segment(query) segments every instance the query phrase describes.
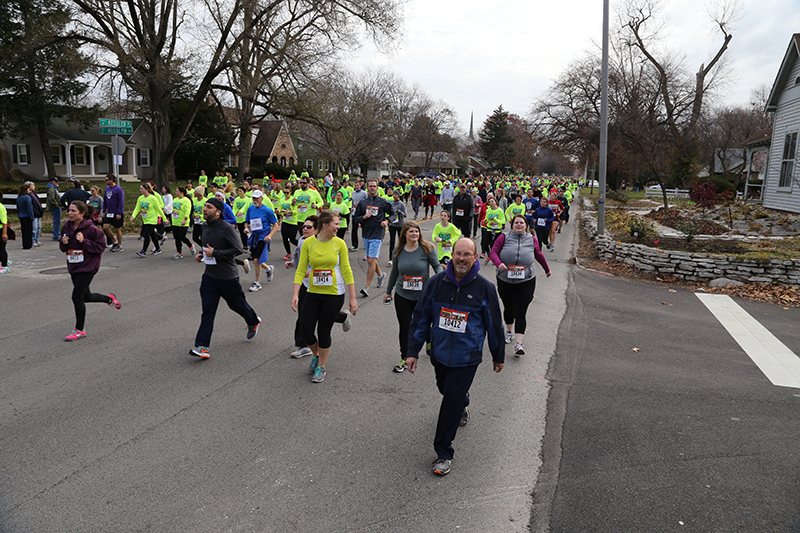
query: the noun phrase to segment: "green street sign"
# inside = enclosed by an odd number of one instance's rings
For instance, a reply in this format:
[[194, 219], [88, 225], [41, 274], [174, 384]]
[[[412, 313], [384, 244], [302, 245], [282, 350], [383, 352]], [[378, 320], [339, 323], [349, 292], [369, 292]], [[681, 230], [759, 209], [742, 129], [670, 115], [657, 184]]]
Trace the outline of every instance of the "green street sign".
[[132, 121], [109, 119], [99, 119], [99, 133], [102, 135], [131, 135], [133, 132]]

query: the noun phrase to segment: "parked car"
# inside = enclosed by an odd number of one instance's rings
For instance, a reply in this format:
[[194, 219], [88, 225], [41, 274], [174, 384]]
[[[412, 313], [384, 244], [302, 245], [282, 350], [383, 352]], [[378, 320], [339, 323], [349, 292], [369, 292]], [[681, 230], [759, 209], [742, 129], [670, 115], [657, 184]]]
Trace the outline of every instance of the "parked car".
[[662, 190], [662, 186], [660, 185], [651, 185], [646, 188], [646, 190], [653, 191], [660, 191]]
[[599, 184], [598, 180], [590, 180], [592, 181], [588, 181], [586, 185], [587, 188], [599, 188]]

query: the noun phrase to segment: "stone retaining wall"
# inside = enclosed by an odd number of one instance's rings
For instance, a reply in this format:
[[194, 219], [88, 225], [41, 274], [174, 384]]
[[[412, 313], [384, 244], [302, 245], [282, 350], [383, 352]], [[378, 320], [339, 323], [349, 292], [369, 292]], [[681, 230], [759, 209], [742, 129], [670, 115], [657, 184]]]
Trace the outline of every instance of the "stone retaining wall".
[[622, 261], [646, 272], [666, 274], [692, 281], [700, 281], [723, 277], [736, 280], [756, 282], [778, 282], [794, 284], [800, 284], [800, 260], [789, 260], [773, 259], [765, 261], [753, 261], [720, 254], [693, 253], [655, 249], [639, 244], [619, 242], [606, 236], [598, 236], [597, 231], [597, 220], [593, 214], [584, 210], [581, 215], [581, 223], [589, 238], [594, 242], [601, 259]]

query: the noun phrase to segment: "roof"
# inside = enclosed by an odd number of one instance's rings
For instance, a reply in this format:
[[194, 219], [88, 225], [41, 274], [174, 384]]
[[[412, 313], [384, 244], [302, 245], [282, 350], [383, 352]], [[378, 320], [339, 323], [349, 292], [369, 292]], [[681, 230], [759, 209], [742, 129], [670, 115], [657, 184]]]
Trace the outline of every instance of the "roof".
[[284, 124], [281, 120], [265, 120], [257, 123], [253, 127], [258, 129], [258, 133], [252, 149], [252, 155], [259, 157], [271, 157], [280, 132]]
[[[434, 152], [431, 156], [430, 161], [428, 166], [442, 168], [459, 168], [452, 155], [446, 152]], [[410, 160], [413, 166], [421, 167], [425, 166], [428, 154], [426, 152], [418, 151], [411, 151], [408, 155], [406, 162]]]
[[765, 145], [769, 145], [771, 142], [772, 132], [772, 128], [767, 128], [765, 129], [757, 130], [742, 143], [746, 147], [753, 147]]
[[787, 84], [787, 78], [791, 71], [794, 64], [800, 56], [800, 33], [795, 33], [790, 41], [789, 45], [783, 59], [775, 81], [773, 84], [767, 103], [766, 112], [774, 112], [777, 108], [778, 102], [782, 88]]

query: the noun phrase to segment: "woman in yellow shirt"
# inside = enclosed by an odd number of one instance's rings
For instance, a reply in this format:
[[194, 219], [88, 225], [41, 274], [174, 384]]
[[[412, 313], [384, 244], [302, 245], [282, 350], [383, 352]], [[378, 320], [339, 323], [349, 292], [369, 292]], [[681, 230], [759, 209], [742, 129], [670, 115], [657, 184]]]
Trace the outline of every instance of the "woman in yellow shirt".
[[153, 240], [154, 248], [152, 255], [158, 255], [162, 253], [160, 246], [160, 241], [156, 233], [156, 227], [160, 219], [164, 217], [162, 201], [154, 193], [149, 183], [143, 183], [140, 187], [141, 194], [136, 201], [136, 206], [133, 212], [130, 221], [134, 222], [136, 217], [141, 214], [144, 236], [143, 247], [141, 251], [137, 252], [137, 256], [142, 257], [146, 257], [146, 251], [151, 239]]
[[298, 267], [295, 274], [291, 307], [296, 313], [298, 309], [300, 286], [307, 273], [309, 277], [309, 287], [302, 306], [300, 318], [302, 335], [313, 355], [309, 370], [312, 375], [311, 382], [318, 383], [324, 381], [326, 374], [326, 363], [330, 352], [332, 327], [344, 303], [345, 291], [349, 296], [349, 309], [354, 316], [358, 308], [354, 286], [354, 279], [345, 242], [336, 236], [339, 225], [339, 217], [326, 209], [319, 214], [318, 223], [319, 233], [307, 239], [302, 246]]

